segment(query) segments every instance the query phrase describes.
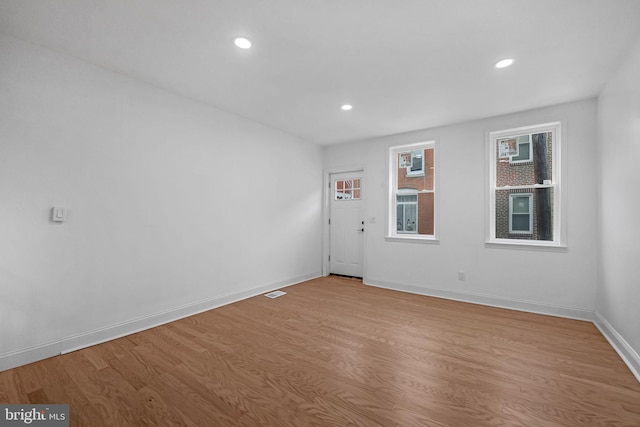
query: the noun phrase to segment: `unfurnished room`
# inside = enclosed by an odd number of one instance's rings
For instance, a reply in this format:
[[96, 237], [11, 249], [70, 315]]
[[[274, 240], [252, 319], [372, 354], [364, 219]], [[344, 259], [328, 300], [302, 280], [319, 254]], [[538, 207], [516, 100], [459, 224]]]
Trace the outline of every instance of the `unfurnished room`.
[[0, 426], [592, 426], [640, 426], [640, 10], [639, 0], [32, 0], [0, 0]]

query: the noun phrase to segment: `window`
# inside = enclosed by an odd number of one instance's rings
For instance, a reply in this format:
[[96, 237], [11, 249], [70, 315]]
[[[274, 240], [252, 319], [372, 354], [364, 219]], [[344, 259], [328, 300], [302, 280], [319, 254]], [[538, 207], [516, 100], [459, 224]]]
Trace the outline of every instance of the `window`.
[[492, 132], [489, 138], [490, 165], [489, 212], [489, 243], [522, 244], [544, 246], [561, 246], [560, 227], [561, 223], [560, 174], [560, 123], [556, 123]]
[[400, 167], [406, 168], [406, 176], [419, 176], [424, 175], [424, 155], [423, 150], [413, 150], [413, 151], [400, 154]]
[[510, 156], [510, 163], [522, 163], [532, 161], [532, 157], [531, 156], [532, 152], [530, 139], [530, 135], [521, 135], [516, 139], [518, 155]]
[[389, 215], [388, 238], [394, 238], [414, 240], [435, 240], [435, 206], [436, 202], [435, 177], [435, 142], [428, 142], [401, 146], [391, 147], [389, 153], [389, 190]]
[[337, 200], [359, 200], [361, 197], [361, 189], [360, 178], [351, 178], [353, 179], [335, 180], [334, 199]]
[[397, 194], [397, 233], [417, 233], [418, 203], [418, 194], [417, 190], [405, 189], [400, 189]]
[[533, 193], [517, 194], [510, 194], [509, 207], [509, 232], [512, 233], [531, 234], [533, 230], [533, 206], [531, 202], [533, 197]]

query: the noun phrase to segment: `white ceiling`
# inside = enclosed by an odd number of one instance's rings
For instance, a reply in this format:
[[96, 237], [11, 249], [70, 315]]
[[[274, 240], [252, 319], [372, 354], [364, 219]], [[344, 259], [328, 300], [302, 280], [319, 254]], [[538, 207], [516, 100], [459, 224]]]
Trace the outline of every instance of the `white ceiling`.
[[[615, 70], [640, 34], [640, 0], [85, 0], [0, 0], [0, 32], [59, 51], [321, 144], [330, 144], [409, 131], [596, 96], [611, 72]], [[251, 38], [254, 47], [246, 52], [236, 48], [232, 40], [240, 34]], [[493, 69], [494, 62], [505, 57], [516, 57], [516, 65], [502, 70]], [[349, 102], [355, 106], [351, 112], [340, 111], [341, 104]]]

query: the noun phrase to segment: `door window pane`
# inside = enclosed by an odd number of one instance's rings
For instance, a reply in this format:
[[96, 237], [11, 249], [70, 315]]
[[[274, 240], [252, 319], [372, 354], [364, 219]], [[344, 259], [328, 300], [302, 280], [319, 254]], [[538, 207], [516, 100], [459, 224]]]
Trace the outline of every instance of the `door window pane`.
[[361, 178], [351, 178], [353, 179], [336, 180], [334, 188], [334, 200], [357, 200], [361, 199]]

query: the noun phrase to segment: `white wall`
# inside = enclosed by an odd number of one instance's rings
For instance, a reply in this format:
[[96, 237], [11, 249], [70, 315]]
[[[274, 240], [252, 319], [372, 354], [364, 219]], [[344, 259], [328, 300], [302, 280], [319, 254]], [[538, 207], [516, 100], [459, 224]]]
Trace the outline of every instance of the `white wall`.
[[[0, 37], [0, 370], [182, 315], [321, 274], [321, 214], [322, 148], [244, 119], [158, 89], [129, 78], [5, 36]], [[69, 208], [68, 222], [60, 224], [49, 222], [49, 209], [56, 204]]]
[[[365, 248], [365, 283], [420, 293], [579, 318], [591, 319], [594, 311], [597, 275], [596, 158], [596, 100], [588, 100], [487, 119], [404, 134], [368, 141], [325, 148], [325, 169], [334, 171], [355, 164], [365, 165], [367, 230]], [[485, 247], [487, 212], [486, 204], [488, 165], [486, 152], [487, 134], [492, 131], [550, 122], [561, 120], [566, 164], [563, 176], [567, 198], [567, 250], [563, 252], [491, 248]], [[392, 146], [429, 140], [436, 140], [439, 159], [438, 177], [440, 196], [440, 244], [385, 242], [387, 207], [387, 148]], [[467, 276], [466, 281], [458, 281], [458, 270], [464, 270]]]
[[601, 179], [599, 197], [600, 241], [601, 245], [599, 286], [597, 296], [597, 321], [603, 331], [619, 350], [640, 381], [640, 299], [640, 78], [640, 39], [617, 72], [610, 79], [599, 97], [599, 136], [598, 147], [599, 169]]

